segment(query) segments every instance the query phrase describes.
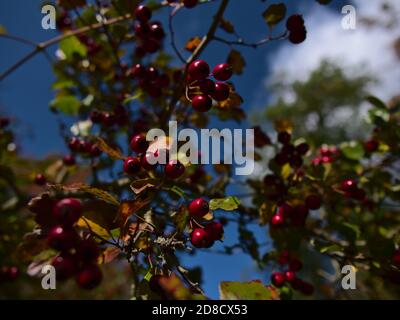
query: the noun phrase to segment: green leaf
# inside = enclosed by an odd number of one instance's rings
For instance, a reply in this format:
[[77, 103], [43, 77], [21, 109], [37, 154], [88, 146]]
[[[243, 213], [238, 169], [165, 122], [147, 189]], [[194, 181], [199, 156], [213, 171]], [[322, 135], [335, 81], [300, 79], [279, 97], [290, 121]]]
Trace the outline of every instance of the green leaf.
[[188, 212], [186, 206], [181, 206], [177, 211], [172, 213], [171, 216], [173, 222], [176, 228], [176, 230], [178, 233], [182, 233], [185, 229], [188, 221], [188, 216], [189, 218]]
[[359, 160], [363, 158], [365, 152], [363, 147], [359, 142], [353, 141], [351, 142], [347, 142], [342, 144], [341, 146], [341, 150], [344, 156], [349, 159], [354, 160]]
[[268, 7], [262, 14], [269, 27], [272, 27], [282, 21], [286, 15], [286, 9], [287, 11], [285, 4], [281, 3], [277, 4], [273, 4]]
[[274, 288], [263, 285], [260, 281], [253, 281], [249, 282], [221, 282], [219, 287], [220, 291], [220, 299], [227, 300], [269, 300], [278, 299], [278, 294]]
[[369, 102], [376, 107], [382, 109], [387, 109], [385, 103], [378, 98], [374, 96], [369, 96], [365, 99]]
[[386, 110], [379, 108], [373, 108], [368, 111], [368, 115], [369, 121], [376, 124], [380, 124], [388, 122], [390, 118], [390, 113]]
[[53, 83], [52, 88], [52, 89], [57, 90], [59, 90], [73, 87], [77, 84], [72, 80], [64, 79], [60, 79]]
[[63, 52], [64, 53], [67, 60], [69, 60], [73, 59], [74, 55], [77, 55], [81, 57], [85, 57], [87, 54], [87, 50], [85, 46], [74, 36], [73, 36], [63, 39], [60, 43], [60, 48]]
[[211, 210], [215, 210], [220, 209], [227, 211], [232, 211], [238, 209], [240, 202], [238, 198], [233, 196], [232, 196], [224, 198], [214, 199], [211, 200], [209, 205]]
[[77, 115], [80, 107], [81, 105], [80, 101], [74, 96], [60, 96], [51, 101], [50, 106], [51, 108], [59, 111], [64, 113], [68, 115]]
[[331, 245], [323, 247], [320, 249], [320, 253], [327, 253], [334, 252], [338, 252], [342, 251], [342, 249], [339, 245], [333, 244], [335, 245]]
[[361, 234], [360, 227], [356, 225], [349, 223], [345, 222], [344, 224], [343, 222], [343, 226], [344, 226], [350, 229], [355, 233], [356, 239], [358, 239], [359, 238]]

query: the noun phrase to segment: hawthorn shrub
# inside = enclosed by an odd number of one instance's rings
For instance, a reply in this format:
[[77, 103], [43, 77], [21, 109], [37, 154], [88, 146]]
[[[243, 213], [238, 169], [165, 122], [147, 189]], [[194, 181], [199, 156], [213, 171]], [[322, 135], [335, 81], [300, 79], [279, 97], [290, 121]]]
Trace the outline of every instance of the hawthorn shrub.
[[[13, 135], [7, 118], [1, 118], [1, 235], [2, 286], [15, 280], [20, 272], [24, 277], [40, 275], [41, 266], [50, 264], [55, 267], [59, 283], [74, 278], [77, 286], [83, 290], [92, 290], [108, 279], [103, 275], [104, 265], [117, 260], [126, 260], [130, 267], [131, 297], [137, 299], [206, 299], [207, 295], [179, 260], [179, 256], [198, 250], [206, 250], [224, 238], [224, 226], [231, 221], [229, 211], [236, 211], [239, 236], [236, 246], [223, 248], [230, 255], [236, 247], [250, 255], [261, 269], [272, 270], [270, 284], [257, 280], [245, 283], [224, 281], [220, 285], [221, 299], [284, 299], [309, 296], [341, 298], [340, 278], [321, 280], [319, 271], [327, 265], [336, 267], [336, 275], [346, 265], [352, 265], [359, 275], [357, 279], [372, 290], [377, 287], [373, 283], [383, 283], [387, 292], [398, 297], [400, 280], [399, 221], [398, 208], [400, 199], [398, 169], [400, 125], [399, 105], [387, 105], [375, 97], [367, 97], [370, 104], [369, 119], [374, 128], [367, 141], [345, 141], [336, 145], [312, 144], [295, 135], [289, 121], [275, 121], [276, 137], [255, 126], [256, 156], [269, 147], [275, 154], [268, 162], [268, 172], [262, 177], [250, 177], [244, 182], [251, 191], [251, 202], [226, 193], [234, 175], [232, 165], [214, 165], [212, 170], [182, 160], [172, 161], [177, 155], [169, 154], [170, 139], [148, 143], [146, 133], [152, 128], [167, 129], [169, 120], [176, 119], [180, 127], [205, 128], [212, 119], [243, 121], [247, 115], [241, 108], [243, 100], [234, 85], [235, 76], [242, 74], [245, 62], [239, 50], [241, 46], [259, 47], [272, 41], [284, 40], [299, 46], [307, 37], [306, 23], [300, 13], [288, 17], [283, 3], [269, 5], [261, 14], [272, 33], [253, 44], [239, 37], [236, 27], [223, 15], [230, 1], [159, 1], [146, 4], [131, 0], [95, 1], [59, 1], [57, 23], [61, 35], [38, 46], [31, 56], [44, 51], [53, 44], [58, 44], [57, 60], [53, 65], [56, 80], [54, 84], [55, 96], [49, 107], [61, 117], [73, 117], [75, 123], [70, 132], [63, 131], [65, 142], [71, 152], [60, 157], [36, 163], [20, 158], [13, 147]], [[179, 13], [189, 15], [199, 5], [206, 5], [216, 12], [204, 37], [195, 36], [187, 42], [184, 54], [174, 41], [173, 17]], [[235, 48], [214, 67], [201, 59], [201, 54], [213, 40]], [[263, 253], [249, 226], [252, 222], [257, 222], [269, 232], [274, 247]], [[170, 160], [166, 165], [153, 165], [149, 159], [152, 154], [166, 150]], [[164, 51], [165, 46], [171, 46], [180, 65], [172, 62], [173, 58]], [[169, 25], [165, 26], [155, 18], [168, 13]], [[19, 63], [1, 75], [2, 80], [23, 63]], [[216, 209], [228, 213], [215, 216]], [[366, 290], [364, 294], [369, 297], [377, 295]], [[276, 37], [275, 29], [281, 29], [282, 33]], [[331, 1], [316, 1], [325, 6]]]

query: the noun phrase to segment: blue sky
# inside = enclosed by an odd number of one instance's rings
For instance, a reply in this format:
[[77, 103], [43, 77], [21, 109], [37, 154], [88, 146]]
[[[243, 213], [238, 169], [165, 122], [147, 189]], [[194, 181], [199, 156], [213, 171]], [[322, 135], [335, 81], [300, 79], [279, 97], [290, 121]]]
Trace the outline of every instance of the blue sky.
[[[18, 142], [23, 154], [40, 158], [52, 152], [65, 152], [65, 147], [58, 133], [57, 117], [48, 110], [48, 104], [53, 98], [51, 86], [54, 79], [50, 65], [43, 55], [38, 55], [15, 72], [0, 84], [0, 112], [5, 111], [15, 122]], [[232, 78], [238, 91], [244, 98], [245, 102], [243, 106], [246, 110], [259, 110], [270, 96], [265, 88], [265, 81], [282, 68], [295, 78], [297, 68], [303, 71], [307, 59], [321, 44], [313, 43], [306, 51], [285, 42], [271, 43], [256, 50], [251, 48], [239, 48], [247, 61], [247, 65], [242, 76]], [[269, 275], [255, 273], [251, 259], [239, 252], [231, 256], [203, 252], [184, 258], [184, 265], [195, 266], [199, 264], [204, 267], [203, 274], [205, 291], [212, 298], [218, 298], [218, 283], [222, 280], [247, 280], [255, 278], [267, 279]], [[0, 1], [0, 23], [11, 33], [38, 42], [48, 39], [56, 35], [55, 31], [41, 29], [41, 20], [40, 1], [12, 0], [14, 1]], [[237, 26], [237, 32], [247, 41], [255, 41], [263, 38], [269, 32], [260, 14], [267, 7], [268, 3], [258, 0], [235, 0], [230, 3], [225, 16]], [[192, 36], [205, 34], [216, 8], [216, 4], [207, 4], [192, 10], [182, 10], [175, 19], [175, 27], [178, 45], [182, 46]], [[340, 6], [349, 1], [336, 1], [329, 10], [311, 1], [286, 1], [290, 14], [299, 11], [314, 18], [309, 34], [320, 32], [319, 23], [323, 24], [321, 17], [327, 17], [331, 23], [340, 23]], [[0, 38], [0, 70], [4, 70], [30, 50], [29, 46]], [[224, 61], [230, 49], [225, 45], [213, 42], [201, 57], [212, 65]], [[231, 227], [227, 232], [226, 244], [234, 243], [236, 237], [235, 227]], [[261, 243], [267, 240], [266, 230], [254, 227], [254, 231]], [[311, 69], [324, 55], [323, 51], [310, 65]], [[299, 3], [300, 9], [296, 8], [293, 2]], [[282, 30], [278, 28], [274, 33], [279, 34]], [[55, 46], [48, 53], [54, 54]], [[326, 16], [318, 16], [322, 10]], [[232, 193], [238, 190], [233, 186]]]

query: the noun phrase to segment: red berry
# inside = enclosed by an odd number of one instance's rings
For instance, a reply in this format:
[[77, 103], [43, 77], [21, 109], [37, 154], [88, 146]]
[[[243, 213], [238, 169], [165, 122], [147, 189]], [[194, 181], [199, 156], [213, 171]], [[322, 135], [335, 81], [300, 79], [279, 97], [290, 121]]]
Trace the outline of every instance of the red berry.
[[229, 98], [230, 90], [230, 86], [223, 82], [216, 82], [215, 85], [215, 90], [211, 95], [212, 98], [217, 101], [224, 101], [228, 99]]
[[378, 150], [379, 146], [379, 142], [375, 141], [377, 140], [370, 139], [364, 143], [364, 148], [367, 152], [372, 153]]
[[341, 184], [341, 190], [345, 192], [351, 193], [355, 191], [357, 188], [357, 182], [355, 180], [349, 179], [345, 179]]
[[286, 251], [282, 251], [279, 256], [278, 261], [279, 264], [282, 265], [288, 264], [289, 260], [289, 252], [285, 250]]
[[181, 163], [178, 161], [170, 160], [166, 165], [164, 170], [165, 174], [168, 179], [176, 179], [180, 177], [185, 171], [185, 166]]
[[307, 32], [304, 26], [300, 29], [289, 32], [289, 41], [294, 44], [299, 44], [305, 41], [306, 40]]
[[157, 166], [157, 164], [151, 164], [149, 161], [150, 157], [154, 157], [153, 156], [151, 153], [147, 153], [142, 154], [141, 159], [141, 165], [144, 169], [149, 170], [155, 170]]
[[61, 255], [56, 257], [52, 260], [52, 265], [54, 266], [56, 273], [57, 280], [63, 281], [73, 276], [77, 270], [77, 266], [73, 257], [68, 255], [64, 256], [65, 255]]
[[205, 79], [209, 76], [210, 72], [210, 70], [209, 66], [205, 61], [201, 60], [196, 60], [190, 64], [188, 70], [188, 74], [192, 80], [201, 80]]
[[209, 79], [204, 79], [197, 82], [201, 92], [206, 95], [212, 95], [215, 91], [215, 84], [213, 80]]
[[285, 274], [285, 278], [287, 282], [292, 283], [296, 278], [296, 273], [294, 271], [290, 270], [289, 270], [284, 273]]
[[46, 177], [42, 174], [37, 174], [34, 179], [35, 184], [42, 186], [42, 185], [46, 184]]
[[85, 263], [89, 263], [96, 262], [96, 261], [100, 254], [100, 250], [97, 243], [94, 240], [90, 239], [81, 240], [77, 248], [77, 257], [82, 261]]
[[74, 156], [72, 155], [68, 155], [64, 157], [63, 160], [64, 165], [68, 166], [72, 166], [75, 165], [76, 161]]
[[80, 142], [79, 138], [75, 137], [72, 137], [68, 143], [68, 146], [70, 150], [74, 152], [78, 152], [80, 148]]
[[8, 279], [11, 281], [16, 280], [19, 275], [19, 269], [15, 266], [13, 266], [9, 268], [8, 273]]
[[49, 246], [57, 250], [63, 251], [65, 252], [75, 247], [79, 238], [77, 234], [74, 229], [65, 228], [61, 226], [55, 226], [49, 231], [47, 239]]
[[213, 75], [216, 80], [225, 81], [231, 78], [232, 74], [232, 69], [230, 65], [226, 63], [222, 63], [217, 65], [216, 65], [213, 70]]
[[301, 270], [303, 265], [302, 264], [300, 260], [294, 258], [289, 261], [289, 270], [292, 271], [296, 272]]
[[144, 23], [148, 22], [151, 18], [152, 14], [151, 10], [147, 7], [143, 5], [141, 5], [137, 7], [135, 11], [135, 18], [142, 23]]
[[280, 272], [273, 272], [271, 276], [271, 281], [274, 286], [278, 287], [282, 287], [285, 283], [286, 279], [284, 274]]
[[283, 216], [284, 218], [289, 217], [293, 214], [293, 207], [287, 203], [284, 203], [279, 206], [281, 207], [278, 207], [277, 214]]
[[198, 198], [194, 200], [189, 204], [189, 214], [194, 217], [200, 218], [206, 215], [209, 211], [209, 205], [207, 201], [202, 198]]
[[397, 249], [394, 253], [392, 257], [392, 262], [395, 266], [400, 267], [400, 249]]
[[113, 126], [115, 123], [115, 119], [116, 121], [114, 114], [109, 112], [106, 112], [102, 114], [102, 122], [103, 126], [108, 128]]
[[208, 96], [204, 95], [196, 95], [192, 100], [192, 105], [193, 109], [199, 112], [205, 112], [211, 109], [212, 105], [212, 101]]
[[76, 199], [72, 198], [67, 198], [59, 201], [57, 203], [53, 208], [53, 216], [56, 222], [66, 227], [70, 227], [78, 221], [82, 214], [82, 206], [80, 201]]
[[202, 228], [195, 228], [191, 234], [191, 244], [197, 248], [206, 248], [212, 246], [213, 242], [214, 242], [211, 238], [209, 234]]
[[140, 64], [137, 64], [131, 68], [131, 71], [130, 71], [133, 77], [141, 78], [145, 76], [146, 74], [146, 68]]
[[286, 145], [290, 143], [291, 138], [291, 134], [285, 131], [282, 131], [278, 133], [278, 138], [277, 136], [278, 142], [280, 142], [282, 144]]
[[271, 221], [271, 226], [276, 227], [280, 227], [284, 225], [285, 223], [284, 217], [282, 215], [276, 214], [272, 216]]
[[351, 194], [351, 197], [357, 200], [362, 201], [365, 199], [366, 195], [365, 190], [360, 188], [355, 189]]
[[184, 6], [187, 8], [192, 8], [196, 6], [198, 2], [198, 0], [183, 0]]
[[148, 141], [146, 139], [145, 135], [138, 134], [140, 135], [136, 135], [131, 139], [130, 144], [131, 147], [134, 152], [139, 153], [145, 153], [149, 145]]
[[102, 279], [102, 274], [101, 270], [98, 265], [92, 265], [86, 267], [78, 273], [76, 277], [76, 281], [79, 287], [85, 289], [92, 289], [96, 287], [101, 283]]
[[286, 26], [289, 31], [293, 31], [301, 29], [304, 27], [304, 20], [302, 16], [303, 15], [296, 14], [291, 16], [290, 16], [287, 21]]
[[294, 207], [293, 213], [291, 217], [291, 225], [299, 227], [304, 226], [305, 222], [309, 212], [307, 207], [304, 205], [298, 205]]
[[124, 161], [124, 163], [123, 168], [125, 173], [133, 175], [138, 173], [140, 171], [141, 167], [141, 161], [137, 158], [131, 157], [127, 157]]
[[213, 241], [220, 240], [222, 239], [224, 233], [223, 226], [220, 222], [215, 222], [215, 221], [207, 224], [204, 229], [208, 233], [210, 237]]
[[306, 197], [305, 203], [307, 208], [311, 210], [316, 210], [320, 208], [321, 206], [322, 201], [320, 196], [318, 195], [310, 195]]
[[163, 29], [160, 23], [153, 22], [150, 26], [151, 37], [152, 37], [157, 40], [162, 40], [165, 36], [164, 30]]

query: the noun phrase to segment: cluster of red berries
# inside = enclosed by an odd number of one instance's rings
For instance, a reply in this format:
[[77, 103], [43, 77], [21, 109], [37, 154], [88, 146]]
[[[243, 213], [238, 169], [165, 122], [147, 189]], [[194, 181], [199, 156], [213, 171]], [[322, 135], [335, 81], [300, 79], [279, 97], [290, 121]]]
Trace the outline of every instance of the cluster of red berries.
[[287, 283], [289, 283], [293, 289], [299, 291], [305, 295], [312, 295], [314, 291], [314, 287], [309, 283], [302, 280], [297, 277], [296, 272], [300, 271], [303, 266], [300, 260], [290, 257], [288, 252], [285, 251], [280, 254], [279, 261], [279, 265], [288, 265], [288, 269], [282, 272], [273, 272], [271, 276], [271, 281], [273, 285], [279, 288], [283, 286]]
[[2, 266], [0, 270], [0, 284], [13, 281], [17, 279], [19, 275], [19, 271], [17, 267], [15, 266]]
[[122, 105], [118, 105], [113, 111], [100, 111], [96, 109], [92, 110], [89, 116], [90, 120], [95, 124], [100, 124], [104, 128], [111, 128], [116, 125], [120, 127], [125, 126], [128, 122], [128, 111]]
[[74, 153], [78, 153], [84, 156], [96, 157], [100, 156], [102, 152], [96, 144], [89, 141], [86, 141], [77, 137], [73, 137], [69, 140], [68, 145], [69, 149]]
[[284, 227], [289, 224], [292, 226], [299, 227], [304, 226], [310, 210], [317, 210], [321, 207], [322, 201], [321, 197], [316, 194], [312, 194], [307, 196], [305, 200], [305, 204], [301, 204], [294, 206], [292, 206], [286, 202], [285, 202], [279, 206], [275, 214], [271, 218], [271, 227], [276, 228]]
[[289, 41], [293, 43], [293, 44], [297, 44], [301, 43], [306, 40], [307, 33], [302, 15], [296, 14], [291, 16], [290, 16], [287, 21], [286, 26], [289, 32]]
[[61, 252], [58, 256], [53, 259], [52, 264], [56, 270], [56, 275], [58, 280], [65, 280], [76, 275], [76, 282], [82, 288], [87, 289], [91, 289], [99, 285], [102, 279], [102, 274], [101, 270], [97, 264], [97, 259], [100, 254], [100, 250], [96, 242], [91, 239], [82, 239], [74, 228], [74, 224], [78, 221], [82, 214], [82, 206], [79, 200], [72, 198], [66, 198], [59, 201], [53, 206], [52, 213], [53, 226], [50, 229], [47, 235], [47, 242], [50, 247]]
[[136, 64], [129, 70], [129, 74], [134, 78], [138, 79], [138, 84], [140, 88], [144, 91], [149, 94], [150, 97], [155, 98], [159, 98], [162, 94], [162, 90], [168, 87], [170, 83], [170, 79], [168, 75], [164, 73], [160, 73], [155, 67], [149, 66], [151, 67], [146, 67], [140, 64]]
[[315, 157], [312, 161], [313, 166], [314, 165], [318, 165], [335, 162], [334, 161], [340, 156], [340, 150], [335, 146], [331, 146], [323, 145], [318, 151], [319, 155]]
[[[208, 248], [212, 246], [214, 242], [223, 238], [224, 231], [222, 223], [215, 221], [207, 223], [204, 227], [199, 227], [194, 229], [190, 235], [190, 239], [193, 246], [197, 248]], [[188, 208], [190, 217], [196, 218], [198, 219], [203, 217], [209, 213], [209, 205], [207, 201], [202, 198], [197, 198], [190, 203]]]
[[346, 197], [361, 201], [365, 200], [366, 194], [364, 189], [358, 187], [358, 185], [356, 181], [351, 179], [347, 179], [343, 181], [342, 182], [340, 186], [341, 191], [343, 191]]
[[165, 33], [162, 26], [160, 22], [149, 22], [152, 16], [152, 12], [151, 9], [143, 5], [139, 5], [135, 11], [135, 17], [137, 21], [134, 28], [136, 36], [139, 40], [139, 43], [135, 51], [135, 55], [138, 57], [142, 57], [147, 54], [151, 54], [156, 52], [160, 49], [162, 45], [162, 41], [165, 37]]
[[188, 70], [188, 78], [189, 88], [195, 88], [200, 90], [200, 93], [196, 93], [192, 99], [192, 106], [194, 110], [201, 112], [205, 112], [211, 109], [212, 105], [212, 99], [218, 102], [226, 100], [229, 98], [230, 90], [230, 86], [223, 81], [229, 80], [232, 75], [232, 67], [226, 63], [222, 63], [215, 66], [213, 70], [213, 77], [217, 80], [216, 82], [209, 78], [210, 72], [210, 67], [204, 60], [196, 60], [189, 65]]
[[299, 168], [303, 163], [303, 157], [309, 150], [309, 145], [306, 143], [302, 143], [296, 146], [290, 143], [291, 139], [291, 134], [285, 131], [283, 131], [278, 133], [278, 141], [283, 145], [280, 151], [276, 155], [274, 159], [276, 163], [280, 166], [284, 166], [288, 162], [291, 167], [295, 168]]

